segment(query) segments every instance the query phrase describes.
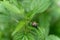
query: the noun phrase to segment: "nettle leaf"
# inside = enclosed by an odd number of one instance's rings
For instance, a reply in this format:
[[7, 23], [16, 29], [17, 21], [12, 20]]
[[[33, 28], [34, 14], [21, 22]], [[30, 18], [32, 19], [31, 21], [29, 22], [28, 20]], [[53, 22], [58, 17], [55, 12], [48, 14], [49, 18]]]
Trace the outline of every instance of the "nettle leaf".
[[45, 39], [48, 40], [60, 40], [60, 38], [54, 35], [50, 35]]
[[52, 0], [51, 2], [52, 4], [48, 10], [49, 10], [49, 12], [51, 15], [53, 19], [52, 18], [52, 23], [60, 18], [60, 3], [59, 5], [60, 1], [60, 0]]
[[[44, 40], [45, 39], [45, 29], [44, 28], [39, 28], [38, 30], [35, 28], [34, 27], [28, 26], [28, 28], [25, 27], [24, 29], [23, 28], [19, 31], [13, 35], [13, 40]], [[22, 31], [23, 30], [23, 31]]]
[[39, 27], [43, 27], [45, 30], [45, 35], [47, 36], [48, 33], [49, 35], [49, 28], [51, 20], [51, 15], [50, 14], [46, 12], [47, 13], [42, 13], [39, 17]]
[[14, 5], [20, 9], [22, 9], [23, 8], [21, 4], [21, 2], [20, 4], [18, 0], [8, 0], [10, 3]]
[[[1, 3], [0, 3], [0, 12], [2, 12], [3, 14], [8, 15], [7, 12], [4, 6], [2, 5], [2, 1], [0, 1]], [[2, 14], [0, 13], [0, 14]]]
[[22, 27], [24, 27], [26, 22], [23, 20], [24, 21], [20, 21], [18, 25], [16, 27], [13, 33], [11, 34], [13, 35], [20, 30], [21, 30]]
[[[22, 1], [20, 1], [23, 6], [28, 13], [30, 11], [34, 11], [35, 10], [36, 11], [40, 10], [40, 12], [45, 9], [44, 7], [46, 6], [47, 7], [49, 5], [50, 5], [50, 1], [49, 0], [46, 0], [44, 1], [44, 0], [22, 0]], [[44, 4], [44, 3], [46, 3]], [[47, 5], [47, 4], [49, 4]], [[43, 4], [43, 5], [42, 5]], [[41, 8], [40, 7], [41, 7]], [[40, 9], [39, 8], [40, 8]], [[44, 8], [44, 9], [43, 8]]]
[[13, 2], [12, 5], [9, 1], [5, 1], [1, 3], [3, 4], [2, 5], [5, 7], [6, 11], [7, 12], [8, 12], [11, 18], [11, 20], [18, 22], [19, 22], [20, 19], [24, 19], [24, 14], [25, 16], [24, 11], [24, 10], [20, 5], [20, 10], [17, 6], [13, 5]]
[[14, 13], [21, 14], [25, 13], [24, 12], [24, 10], [22, 9], [18, 9], [18, 7], [16, 7], [16, 6], [9, 3], [9, 1], [4, 1], [3, 3], [4, 7], [8, 9], [10, 11]]
[[30, 17], [31, 17], [37, 13], [39, 13], [40, 11], [40, 13], [45, 11], [49, 6], [51, 4], [50, 1], [51, 0], [24, 0], [20, 1], [22, 5], [27, 13], [27, 16]]
[[[4, 10], [5, 10], [7, 11], [4, 11], [10, 15], [9, 18], [10, 16], [10, 24], [9, 24], [13, 29], [11, 30], [13, 30], [19, 22], [20, 20], [24, 18], [24, 9], [21, 7], [20, 9], [14, 5], [12, 4], [8, 1], [3, 1], [1, 4]], [[1, 11], [2, 13], [3, 11], [3, 10]], [[14, 28], [13, 28], [13, 27], [14, 27]]]

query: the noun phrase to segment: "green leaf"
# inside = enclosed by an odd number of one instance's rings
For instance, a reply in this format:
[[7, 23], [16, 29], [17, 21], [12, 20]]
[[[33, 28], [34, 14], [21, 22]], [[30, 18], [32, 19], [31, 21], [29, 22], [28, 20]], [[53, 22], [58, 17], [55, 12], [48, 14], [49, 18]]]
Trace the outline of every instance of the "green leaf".
[[26, 22], [24, 21], [20, 21], [18, 25], [17, 24], [16, 28], [12, 34], [13, 35], [20, 30], [21, 30], [22, 27], [24, 27]]
[[24, 14], [24, 9], [20, 9], [14, 5], [9, 3], [9, 1], [5, 1], [1, 4], [4, 5], [5, 8], [9, 11], [13, 13], [15, 13], [20, 14], [18, 15]]
[[60, 1], [58, 0], [52, 0], [51, 2], [52, 4], [48, 10], [47, 11], [49, 10], [49, 12], [53, 18], [52, 21], [53, 22], [59, 19], [60, 17], [60, 8], [59, 3]]
[[50, 0], [22, 0], [21, 3], [23, 7], [24, 7], [26, 12], [27, 12], [26, 15], [27, 13], [27, 17], [32, 18], [36, 13], [40, 13], [43, 12], [48, 8], [51, 3], [50, 4]]
[[[49, 0], [46, 0], [44, 1], [44, 0], [22, 0], [21, 3], [26, 10], [26, 11], [30, 12], [29, 11], [34, 11], [35, 10], [38, 11], [38, 8], [40, 11], [41, 9], [44, 10], [45, 8], [44, 6], [47, 6], [50, 5], [50, 1]], [[45, 3], [44, 5], [43, 3]], [[47, 5], [47, 3], [49, 4]], [[43, 4], [43, 5], [42, 4]], [[41, 7], [41, 8], [40, 7]], [[40, 8], [40, 9], [39, 8]], [[42, 8], [43, 8], [43, 9]]]
[[39, 27], [41, 27], [45, 29], [45, 35], [47, 36], [49, 33], [49, 28], [51, 20], [51, 15], [50, 14], [46, 12], [45, 14], [45, 12], [39, 16]]
[[48, 40], [60, 40], [60, 38], [54, 35], [50, 35], [45, 39]]

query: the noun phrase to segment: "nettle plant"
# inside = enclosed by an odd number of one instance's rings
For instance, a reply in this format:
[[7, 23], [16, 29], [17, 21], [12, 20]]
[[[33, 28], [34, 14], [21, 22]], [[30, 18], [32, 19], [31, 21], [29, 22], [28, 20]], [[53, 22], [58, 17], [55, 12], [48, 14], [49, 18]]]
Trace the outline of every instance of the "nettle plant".
[[0, 0], [0, 40], [60, 40], [60, 0]]

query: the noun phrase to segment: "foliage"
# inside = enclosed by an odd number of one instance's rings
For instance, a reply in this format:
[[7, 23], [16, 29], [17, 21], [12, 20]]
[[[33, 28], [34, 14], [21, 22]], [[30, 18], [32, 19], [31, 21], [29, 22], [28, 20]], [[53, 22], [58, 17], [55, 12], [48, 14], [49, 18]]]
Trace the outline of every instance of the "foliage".
[[0, 40], [60, 40], [60, 0], [0, 0]]

